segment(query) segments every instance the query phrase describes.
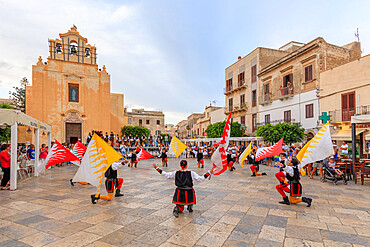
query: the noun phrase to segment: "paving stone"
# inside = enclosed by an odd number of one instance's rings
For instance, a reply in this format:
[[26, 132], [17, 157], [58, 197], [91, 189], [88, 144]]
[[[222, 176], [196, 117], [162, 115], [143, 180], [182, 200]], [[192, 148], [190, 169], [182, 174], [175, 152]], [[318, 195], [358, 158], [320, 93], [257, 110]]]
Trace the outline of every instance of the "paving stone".
[[261, 230], [262, 226], [258, 226], [244, 225], [236, 225], [235, 230], [238, 231], [242, 232], [242, 233], [259, 234]]
[[49, 220], [51, 218], [49, 218], [42, 216], [36, 215], [38, 216], [34, 216], [18, 221], [15, 222], [18, 224], [25, 225], [29, 225], [35, 223], [37, 223]]
[[255, 243], [254, 247], [282, 247], [283, 245], [283, 243], [276, 242], [264, 239], [257, 239], [256, 243]]
[[274, 215], [267, 215], [266, 219], [265, 220], [264, 225], [268, 225], [282, 228], [286, 228], [287, 223], [288, 219], [287, 217], [283, 217]]
[[26, 244], [22, 242], [14, 240], [6, 240], [8, 241], [1, 242], [1, 246], [4, 247], [30, 247], [31, 245]]
[[323, 239], [326, 239], [341, 242], [355, 244], [365, 245], [365, 246], [369, 244], [369, 241], [364, 237], [352, 234], [344, 233], [340, 232], [336, 232], [325, 230], [321, 230], [321, 235]]
[[244, 225], [261, 226], [262, 226], [265, 220], [265, 218], [263, 217], [251, 215], [247, 215], [241, 219], [238, 224]]
[[302, 226], [292, 225], [288, 225], [286, 228], [286, 236], [292, 238], [296, 238], [304, 240], [308, 240], [316, 242], [322, 242], [321, 234], [320, 233], [319, 229], [311, 228]]
[[43, 246], [48, 244], [54, 242], [60, 238], [58, 238], [49, 234], [43, 233], [40, 232], [26, 237], [19, 240], [20, 241], [26, 244], [28, 244], [35, 247], [38, 246]]
[[324, 244], [322, 243], [309, 241], [307, 240], [292, 238], [286, 238], [284, 243], [284, 247], [324, 247]]
[[260, 233], [258, 237], [260, 239], [265, 239], [270, 241], [279, 242], [283, 242], [284, 240], [285, 234], [285, 230], [286, 229], [277, 227], [265, 225], [262, 228]]

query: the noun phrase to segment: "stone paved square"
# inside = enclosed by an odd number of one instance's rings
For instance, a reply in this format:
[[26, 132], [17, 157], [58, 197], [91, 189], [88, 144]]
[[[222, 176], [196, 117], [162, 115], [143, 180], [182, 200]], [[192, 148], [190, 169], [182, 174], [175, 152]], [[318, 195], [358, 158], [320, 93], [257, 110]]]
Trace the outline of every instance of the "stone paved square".
[[[97, 190], [89, 185], [70, 185], [69, 180], [78, 169], [74, 166], [56, 167], [48, 171], [45, 177], [33, 177], [20, 180], [18, 191], [0, 191], [0, 233], [1, 237], [0, 246], [264, 246], [370, 246], [370, 189], [369, 184], [362, 185], [351, 182], [347, 185], [327, 183], [322, 183], [317, 179], [312, 180], [302, 176], [303, 194], [314, 198], [311, 208], [307, 208], [305, 204], [289, 205], [282, 205], [278, 203], [281, 199], [275, 188], [277, 181], [274, 175], [278, 169], [261, 165], [261, 170], [266, 172], [268, 176], [253, 178], [247, 165], [244, 169], [237, 165], [236, 170], [212, 178], [194, 186], [197, 196], [197, 203], [194, 207], [194, 212], [190, 213], [186, 210], [177, 219], [172, 216], [172, 196], [175, 188], [174, 181], [163, 179], [151, 166], [153, 160], [139, 161], [138, 169], [125, 167], [118, 171], [124, 182], [122, 189], [124, 197], [114, 198], [110, 202], [99, 200], [96, 205], [92, 205], [89, 196]], [[179, 159], [169, 159], [169, 167], [162, 170], [171, 171], [178, 169]], [[202, 175], [206, 170], [197, 168], [195, 159], [189, 159], [189, 168]], [[211, 167], [210, 160], [205, 160], [206, 169]]]

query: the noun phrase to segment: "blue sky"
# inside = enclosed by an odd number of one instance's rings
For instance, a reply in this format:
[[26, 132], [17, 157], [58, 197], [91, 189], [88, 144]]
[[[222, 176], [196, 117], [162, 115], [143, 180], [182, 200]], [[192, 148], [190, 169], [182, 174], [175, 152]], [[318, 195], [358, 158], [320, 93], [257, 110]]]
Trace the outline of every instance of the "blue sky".
[[364, 55], [370, 53], [370, 22], [368, 16], [370, 1], [208, 1], [182, 1], [178, 0], [156, 1], [98, 1], [68, 0], [60, 1], [0, 0], [0, 98], [8, 97], [8, 91], [25, 75], [31, 82], [31, 69], [40, 54], [45, 61], [48, 55], [48, 38], [56, 38], [60, 33], [64, 33], [75, 23], [80, 34], [88, 38], [88, 42], [97, 46], [99, 68], [105, 64], [111, 76], [111, 92], [125, 93], [125, 105], [131, 108], [161, 109], [166, 113], [166, 123], [176, 123], [194, 112], [202, 112], [210, 101], [217, 100], [216, 106], [224, 106], [224, 69], [237, 60], [237, 56], [244, 56], [259, 46], [273, 48], [277, 48], [292, 40], [305, 43], [319, 36], [323, 37], [326, 41], [338, 45], [344, 45], [355, 40], [354, 31], [359, 28]]

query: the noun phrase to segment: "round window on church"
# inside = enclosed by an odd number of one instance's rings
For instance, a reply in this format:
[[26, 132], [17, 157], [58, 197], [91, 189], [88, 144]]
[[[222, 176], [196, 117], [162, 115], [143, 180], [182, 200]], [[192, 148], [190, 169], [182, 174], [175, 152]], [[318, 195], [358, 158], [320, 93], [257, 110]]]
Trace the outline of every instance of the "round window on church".
[[70, 55], [74, 55], [75, 53], [77, 56], [78, 46], [76, 42], [75, 42], [71, 42], [70, 45]]

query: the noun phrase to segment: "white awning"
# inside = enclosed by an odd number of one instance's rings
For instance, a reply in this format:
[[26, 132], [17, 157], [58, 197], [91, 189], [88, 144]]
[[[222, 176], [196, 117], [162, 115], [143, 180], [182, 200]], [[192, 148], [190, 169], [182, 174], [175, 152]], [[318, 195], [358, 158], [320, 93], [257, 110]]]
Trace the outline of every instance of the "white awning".
[[[189, 142], [187, 143], [192, 142], [194, 143], [199, 142], [218, 142], [222, 139], [220, 138], [198, 138], [196, 139], [182, 139], [181, 141], [185, 142], [183, 143]], [[263, 141], [263, 137], [230, 137], [229, 141]]]
[[33, 128], [37, 128], [39, 129], [47, 132], [51, 132], [52, 128], [53, 127], [43, 122], [25, 114], [18, 110], [8, 109], [0, 109], [0, 125], [4, 125], [11, 126], [15, 123], [19, 124], [17, 125], [28, 126]]
[[[351, 129], [348, 129], [344, 130], [340, 130], [335, 133], [330, 137], [334, 140], [347, 141], [351, 141], [352, 139], [352, 131]], [[367, 129], [360, 128], [356, 128], [356, 135], [358, 135], [366, 131]]]
[[368, 115], [362, 115], [352, 116], [351, 119], [351, 123], [362, 124], [370, 124], [370, 114], [366, 114]]

